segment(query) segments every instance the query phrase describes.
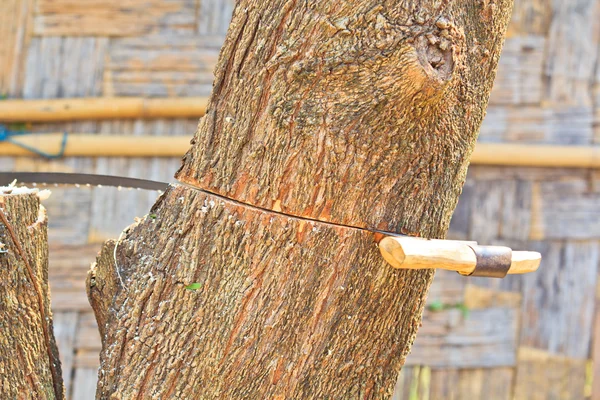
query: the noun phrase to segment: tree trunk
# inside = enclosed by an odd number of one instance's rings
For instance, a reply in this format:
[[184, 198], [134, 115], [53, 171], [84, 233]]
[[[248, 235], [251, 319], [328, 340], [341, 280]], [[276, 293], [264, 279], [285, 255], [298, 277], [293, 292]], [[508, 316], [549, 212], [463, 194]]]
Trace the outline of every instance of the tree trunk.
[[17, 189], [20, 194], [11, 194], [12, 189], [0, 188], [0, 240], [3, 253], [0, 256], [0, 399], [64, 399], [64, 391], [58, 352], [53, 333], [48, 282], [48, 264], [47, 219], [46, 212], [34, 190]]
[[177, 177], [183, 183], [170, 186], [146, 217], [128, 229], [120, 241], [107, 243], [88, 277], [88, 293], [102, 332], [103, 346], [97, 398], [257, 398], [384, 398], [391, 395], [396, 377], [416, 335], [433, 271], [396, 271], [381, 259], [370, 230], [377, 229], [443, 239], [463, 184], [468, 163], [486, 107], [513, 1], [509, 0], [336, 1], [324, 0], [316, 2], [239, 0], [216, 71], [214, 89], [209, 106]]

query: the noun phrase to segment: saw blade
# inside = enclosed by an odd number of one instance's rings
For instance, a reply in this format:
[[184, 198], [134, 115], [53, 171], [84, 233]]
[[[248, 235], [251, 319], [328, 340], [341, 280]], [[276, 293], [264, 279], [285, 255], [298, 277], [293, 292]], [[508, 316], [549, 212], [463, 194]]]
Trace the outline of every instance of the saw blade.
[[165, 191], [170, 183], [150, 180], [108, 175], [87, 174], [75, 173], [45, 172], [0, 172], [0, 186], [5, 186], [9, 185], [16, 180], [18, 184], [31, 184], [35, 186], [42, 185], [63, 185], [86, 186], [105, 186], [121, 188], [131, 188], [145, 190]]
[[[167, 189], [170, 183], [136, 178], [108, 175], [73, 173], [47, 172], [0, 172], [0, 186], [5, 186], [9, 185], [16, 180], [18, 184], [30, 184], [34, 186], [70, 185], [78, 187], [85, 186], [128, 188], [158, 191], [162, 193]], [[378, 242], [385, 236], [407, 237], [402, 234], [355, 226], [340, 225], [335, 223], [294, 216], [290, 217], [305, 219], [315, 223], [321, 223], [366, 231], [375, 234], [376, 242]], [[221, 196], [193, 186], [185, 183], [176, 181], [175, 183], [219, 197]], [[271, 210], [263, 209], [266, 212], [271, 212], [289, 217], [289, 215]], [[478, 244], [478, 243], [469, 241], [464, 243]], [[231, 199], [223, 198], [229, 201], [236, 201]]]

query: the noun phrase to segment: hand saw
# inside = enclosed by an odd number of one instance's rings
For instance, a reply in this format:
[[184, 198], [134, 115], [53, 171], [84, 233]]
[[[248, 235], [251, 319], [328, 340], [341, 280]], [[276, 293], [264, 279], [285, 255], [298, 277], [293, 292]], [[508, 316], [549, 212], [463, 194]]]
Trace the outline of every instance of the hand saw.
[[[516, 251], [504, 246], [478, 246], [477, 242], [469, 241], [444, 240], [417, 238], [395, 233], [357, 227], [346, 227], [364, 230], [373, 233], [383, 258], [392, 266], [399, 269], [443, 269], [456, 271], [465, 276], [473, 276], [502, 278], [509, 274], [522, 274], [537, 271], [541, 261], [541, 256], [538, 252]], [[63, 185], [128, 188], [164, 192], [170, 184], [165, 182], [117, 176], [75, 173], [40, 172], [0, 172], [0, 186], [7, 186], [16, 180], [19, 184], [46, 185]], [[183, 184], [197, 190], [204, 190]], [[316, 223], [327, 223], [322, 221], [312, 221]], [[282, 214], [271, 210], [264, 211]]]

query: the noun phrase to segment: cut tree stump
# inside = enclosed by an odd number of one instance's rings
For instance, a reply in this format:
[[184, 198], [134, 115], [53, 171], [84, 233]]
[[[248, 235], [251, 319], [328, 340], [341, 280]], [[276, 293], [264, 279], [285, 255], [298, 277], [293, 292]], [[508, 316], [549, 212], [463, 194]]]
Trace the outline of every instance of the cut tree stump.
[[47, 218], [46, 211], [40, 203], [37, 189], [1, 187], [0, 192], [0, 261], [0, 399], [64, 399], [64, 390], [58, 351], [53, 332], [48, 281], [48, 259]]
[[443, 239], [463, 185], [469, 158], [483, 119], [513, 1], [390, 1], [316, 2], [240, 0], [237, 5], [217, 67], [213, 95], [176, 179], [183, 183], [171, 185], [146, 217], [128, 229], [119, 241], [106, 243], [88, 279], [88, 291], [103, 337], [97, 398], [200, 398], [213, 399], [388, 398], [419, 327], [432, 271], [395, 271], [381, 259], [369, 228], [427, 237]]

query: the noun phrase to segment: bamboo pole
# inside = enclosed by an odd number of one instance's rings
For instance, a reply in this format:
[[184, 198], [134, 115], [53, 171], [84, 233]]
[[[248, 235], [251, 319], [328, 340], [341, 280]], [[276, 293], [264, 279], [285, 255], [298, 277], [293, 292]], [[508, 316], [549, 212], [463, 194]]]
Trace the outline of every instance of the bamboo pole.
[[[479, 165], [576, 168], [600, 168], [600, 147], [502, 144], [481, 143], [476, 146], [470, 164]], [[64, 155], [76, 157], [179, 157], [183, 156], [190, 146], [190, 136], [138, 136], [98, 135], [74, 133], [69, 135]], [[34, 134], [14, 137], [15, 140], [48, 153], [56, 153], [60, 148], [62, 133], [50, 133], [46, 134]], [[10, 143], [0, 143], [0, 156], [25, 156], [32, 155], [29, 151]]]
[[154, 99], [130, 97], [101, 97], [97, 98], [80, 98], [37, 100], [0, 100], [0, 122], [44, 122], [78, 120], [118, 119], [139, 118], [186, 118], [199, 117], [205, 114], [207, 102], [206, 98], [189, 97], [185, 98], [160, 98]]
[[[190, 136], [129, 136], [78, 134], [69, 134], [63, 156], [82, 157], [182, 157], [190, 146]], [[53, 133], [49, 134], [34, 134], [14, 137], [14, 140], [50, 154], [56, 154], [60, 149], [63, 133]], [[0, 143], [0, 156], [26, 156], [33, 154], [27, 150], [11, 143]]]
[[585, 168], [600, 168], [600, 146], [564, 146], [542, 145], [506, 144], [490, 143], [479, 143], [475, 148], [473, 155], [471, 159], [471, 164], [540, 167]]

